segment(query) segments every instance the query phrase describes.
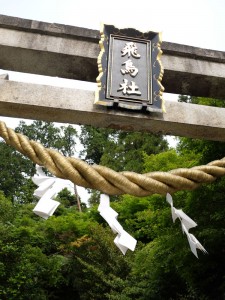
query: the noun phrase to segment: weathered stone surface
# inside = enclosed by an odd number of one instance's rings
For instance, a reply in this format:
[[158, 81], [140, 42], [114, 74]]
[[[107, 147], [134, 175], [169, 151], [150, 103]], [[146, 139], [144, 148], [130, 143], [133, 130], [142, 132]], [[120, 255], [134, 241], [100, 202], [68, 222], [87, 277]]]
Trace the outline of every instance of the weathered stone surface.
[[0, 80], [8, 80], [9, 79], [9, 75], [7, 74], [0, 74]]
[[55, 23], [40, 22], [40, 21], [25, 19], [14, 17], [3, 15], [0, 14], [0, 27], [5, 28], [27, 32], [31, 32], [36, 33], [53, 36], [64, 37], [70, 37], [74, 38], [75, 37], [82, 40], [91, 40], [97, 44], [100, 38], [100, 34], [99, 31], [90, 29], [73, 26], [66, 25]]
[[47, 121], [62, 122], [74, 124], [88, 124], [99, 127], [107, 127], [125, 130], [145, 131], [149, 132], [191, 137], [194, 138], [203, 138], [211, 140], [225, 141], [225, 108], [210, 107], [191, 104], [170, 102], [166, 101], [166, 107], [167, 113], [163, 114], [155, 113], [143, 113], [132, 111], [111, 109], [94, 105], [94, 92], [82, 90], [64, 88], [16, 82], [4, 80], [0, 80], [0, 111], [2, 116], [26, 118], [31, 119], [38, 119]]
[[[66, 78], [75, 79], [94, 82], [98, 74], [97, 67], [97, 58], [99, 51], [98, 40], [99, 42], [99, 31], [59, 24], [53, 24], [0, 15], [0, 67], [3, 69]], [[171, 93], [218, 98], [225, 99], [225, 52], [198, 48], [189, 46], [163, 42], [162, 49], [164, 53], [162, 59], [165, 71], [162, 84], [163, 83], [166, 92]]]

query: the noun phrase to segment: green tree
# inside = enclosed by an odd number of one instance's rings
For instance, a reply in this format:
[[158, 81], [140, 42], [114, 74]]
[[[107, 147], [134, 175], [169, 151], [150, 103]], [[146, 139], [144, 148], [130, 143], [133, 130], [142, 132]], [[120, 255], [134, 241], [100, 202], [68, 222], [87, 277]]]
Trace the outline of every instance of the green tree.
[[[223, 203], [224, 177], [211, 184], [203, 185], [195, 191], [181, 191], [173, 194], [174, 206], [182, 210], [198, 223], [197, 227], [190, 230], [203, 245], [209, 254], [205, 255], [199, 250], [199, 259], [195, 258], [190, 249], [186, 236], [182, 234], [179, 219], [174, 224], [172, 221], [170, 207], [163, 197], [156, 195], [140, 199], [132, 196], [124, 196], [120, 198], [120, 202], [111, 203], [119, 214], [118, 218], [126, 229], [133, 233], [136, 238], [143, 243], [143, 247], [135, 252], [132, 268], [124, 284], [123, 296], [127, 299], [198, 299], [206, 300], [215, 299], [224, 299], [225, 288], [224, 281], [225, 276], [224, 267], [224, 245], [225, 241], [224, 228], [225, 212]], [[182, 167], [190, 167], [222, 158], [225, 152], [225, 143], [182, 138], [177, 149], [154, 155], [144, 155], [144, 162], [145, 172], [164, 171]]]
[[[9, 196], [14, 201], [22, 203], [28, 203], [34, 201], [33, 193], [35, 186], [31, 180], [30, 177], [34, 175], [35, 171], [35, 165], [27, 158], [23, 156], [14, 149], [3, 142], [0, 142], [0, 165], [1, 169], [0, 180], [0, 188], [8, 198]], [[15, 131], [23, 134], [29, 138], [39, 142], [45, 147], [55, 149], [67, 156], [73, 156], [75, 153], [75, 147], [77, 135], [77, 130], [70, 125], [66, 126], [56, 127], [54, 123], [39, 121], [33, 121], [29, 126], [23, 121], [21, 121]], [[80, 198], [79, 197], [78, 193], [75, 198], [76, 199]]]
[[82, 150], [81, 155], [84, 156], [85, 161], [86, 161], [91, 164], [95, 163], [96, 164], [100, 164], [101, 158], [105, 150], [107, 142], [113, 142], [113, 139], [116, 138], [116, 131], [109, 129], [96, 128], [92, 126], [87, 125], [83, 125], [82, 127], [81, 125], [81, 133], [79, 137], [82, 145], [83, 145], [84, 149]]
[[18, 127], [16, 127], [15, 131], [23, 134], [29, 138], [30, 140], [34, 140], [41, 143], [44, 147], [49, 148], [55, 149], [61, 153], [66, 156], [73, 156], [75, 153], [75, 147], [77, 135], [76, 129], [70, 125], [57, 127], [54, 123], [50, 122], [46, 122], [34, 120], [29, 126], [24, 121], [20, 121]]
[[137, 172], [142, 174], [144, 167], [143, 168], [144, 161], [144, 154], [150, 155], [159, 153], [168, 149], [168, 145], [166, 140], [160, 135], [155, 135], [147, 133], [131, 132], [125, 132], [119, 131], [118, 137], [115, 141], [113, 145], [109, 143], [105, 150], [105, 151], [101, 158], [101, 164], [109, 167], [117, 171], [121, 171], [125, 170]]
[[[100, 164], [111, 168], [117, 171], [122, 171], [127, 170], [142, 173], [144, 172], [144, 156], [146, 155], [155, 154], [168, 149], [168, 142], [160, 135], [155, 135], [147, 133], [129, 132], [116, 131], [111, 129], [105, 129], [95, 128], [91, 126], [82, 126], [80, 138], [84, 148], [81, 154], [84, 159], [90, 163]], [[99, 191], [90, 191], [91, 195], [89, 200], [89, 204], [92, 205], [99, 202]], [[113, 200], [119, 199], [119, 197], [114, 197]]]
[[183, 95], [179, 95], [178, 100], [180, 102], [182, 102], [196, 104], [209, 106], [220, 107], [225, 107], [225, 104], [224, 100], [218, 99], [209, 98], [199, 97], [187, 96]]
[[147, 133], [129, 132], [117, 131], [110, 129], [96, 129], [90, 126], [82, 126], [82, 129], [80, 139], [84, 147], [83, 154], [86, 161], [107, 166], [117, 171], [130, 170], [130, 171], [141, 172], [143, 171], [143, 161], [144, 163], [143, 154], [145, 153], [149, 155], [151, 154], [155, 154], [168, 149], [167, 141], [160, 135], [155, 135]]
[[64, 255], [65, 249], [70, 247], [70, 243], [82, 236], [88, 232], [88, 227], [94, 222], [88, 219], [88, 214], [78, 213], [74, 207], [67, 208], [61, 204], [55, 215], [46, 221], [37, 216], [32, 211], [34, 204], [14, 204], [0, 193], [0, 232], [1, 236], [0, 243], [0, 299], [22, 299], [38, 299], [69, 299], [74, 298], [79, 299], [79, 294], [72, 282], [71, 259], [69, 254]]
[[35, 186], [29, 178], [34, 172], [34, 168], [32, 163], [26, 158], [19, 153], [12, 147], [7, 145], [2, 141], [0, 143], [0, 190], [4, 192], [4, 194], [14, 202], [19, 202], [23, 203], [28, 202], [32, 202], [33, 198], [33, 191]]
[[[97, 300], [106, 299], [115, 299], [113, 297], [114, 293], [121, 293], [124, 287], [124, 279], [129, 275], [131, 264], [130, 266], [131, 253], [124, 257], [115, 246], [113, 242], [115, 237], [110, 230], [99, 225], [95, 225], [90, 228], [89, 236], [88, 234], [78, 239], [71, 243], [70, 248], [72, 258], [71, 263], [71, 267], [73, 271], [74, 285], [77, 290], [80, 291], [80, 299], [85, 300], [93, 299]], [[121, 295], [118, 299], [123, 299]]]
[[[78, 213], [68, 192], [64, 189], [59, 196], [62, 203], [52, 217], [45, 222], [31, 212], [34, 205], [13, 203], [0, 194], [0, 232], [1, 236], [0, 255], [0, 299], [28, 299], [31, 294], [33, 299], [72, 299], [106, 299], [121, 300], [138, 299], [142, 300], [193, 299], [199, 300], [224, 299], [225, 289], [225, 261], [224, 257], [225, 231], [225, 216], [224, 201], [225, 179], [221, 178], [212, 183], [201, 187], [194, 191], [180, 191], [173, 195], [174, 205], [177, 209], [181, 209], [199, 224], [190, 230], [208, 251], [207, 256], [198, 250], [199, 260], [192, 254], [186, 236], [182, 232], [179, 219], [172, 223], [171, 209], [163, 196], [157, 195], [141, 198], [126, 195], [112, 198], [111, 206], [119, 213], [118, 219], [124, 229], [138, 240], [135, 252], [128, 251], [126, 256], [122, 255], [113, 243], [114, 235], [96, 209], [99, 196], [96, 191], [92, 196], [94, 205], [86, 211]], [[131, 170], [140, 172], [165, 171], [182, 167], [191, 167], [224, 157], [225, 143], [181, 138], [177, 149], [169, 151], [165, 141], [160, 137], [156, 137], [118, 132], [98, 130], [88, 127], [83, 130], [84, 154], [91, 163], [99, 163], [107, 165], [117, 170]], [[211, 104], [208, 100], [187, 98], [188, 102]], [[64, 149], [61, 143], [60, 149]]]

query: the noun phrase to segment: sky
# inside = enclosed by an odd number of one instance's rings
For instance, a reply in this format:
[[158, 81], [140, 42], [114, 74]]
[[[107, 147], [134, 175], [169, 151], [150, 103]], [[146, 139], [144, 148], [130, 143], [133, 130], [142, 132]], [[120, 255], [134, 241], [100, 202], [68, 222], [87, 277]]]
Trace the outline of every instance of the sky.
[[[99, 30], [101, 23], [112, 24], [120, 28], [135, 28], [143, 32], [152, 30], [153, 31], [162, 32], [162, 39], [164, 41], [182, 44], [209, 49], [225, 51], [225, 0], [161, 0], [156, 1], [148, 0], [115, 0], [111, 1], [101, 0], [31, 0], [0, 0], [0, 14], [28, 19], [53, 23], [57, 23]], [[73, 80], [61, 80], [53, 78], [44, 78], [41, 76], [31, 76], [26, 74], [10, 73], [10, 79], [15, 80], [71, 87], [75, 87]], [[10, 118], [4, 118], [8, 127], [14, 127], [18, 124], [18, 120]], [[96, 85], [92, 83], [83, 85], [83, 89], [95, 89]], [[173, 99], [178, 96], [165, 94], [164, 99], [169, 98]], [[0, 74], [5, 73], [4, 70], [0, 70]]]
[[108, 24], [113, 24], [121, 28], [126, 27], [130, 27], [145, 31], [154, 30], [163, 32], [163, 40], [167, 41], [217, 50], [224, 50], [225, 22], [224, 14], [225, 12], [225, 0], [219, 0], [161, 0], [156, 1], [148, 0], [115, 0], [111, 1], [101, 0], [35, 0], [0, 0], [0, 14], [13, 16], [41, 21], [65, 24], [99, 30], [101, 22]]

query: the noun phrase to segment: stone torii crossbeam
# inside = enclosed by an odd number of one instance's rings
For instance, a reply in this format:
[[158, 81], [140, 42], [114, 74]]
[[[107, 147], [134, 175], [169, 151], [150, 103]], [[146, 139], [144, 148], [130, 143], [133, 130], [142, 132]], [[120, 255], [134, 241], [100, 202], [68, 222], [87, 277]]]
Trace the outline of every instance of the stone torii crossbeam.
[[[214, 140], [225, 141], [225, 108], [210, 107], [191, 104], [170, 102], [165, 100], [166, 114], [153, 113], [147, 114], [130, 111], [120, 111], [94, 105], [94, 92], [90, 91], [16, 82], [6, 80], [8, 76], [0, 75], [0, 115], [4, 116], [25, 118], [79, 124], [88, 124], [101, 127], [107, 127], [128, 130], [133, 130], [209, 139]], [[53, 24], [0, 15], [0, 69], [81, 80], [94, 82], [98, 74], [97, 67], [97, 59], [99, 48], [98, 44], [100, 36], [99, 31], [57, 24]], [[165, 71], [162, 83], [167, 93], [172, 93], [216, 98], [221, 99], [225, 98], [225, 52], [205, 49], [170, 43], [163, 41], [162, 48], [163, 52], [162, 61]]]

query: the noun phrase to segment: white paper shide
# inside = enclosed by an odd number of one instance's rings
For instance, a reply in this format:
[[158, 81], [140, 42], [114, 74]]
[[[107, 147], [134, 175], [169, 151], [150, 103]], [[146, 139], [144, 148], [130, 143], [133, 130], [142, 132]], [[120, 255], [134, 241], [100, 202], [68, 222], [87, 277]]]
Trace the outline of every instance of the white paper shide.
[[53, 198], [64, 188], [70, 186], [70, 182], [69, 180], [59, 179], [60, 178], [46, 176], [46, 175], [43, 171], [41, 166], [36, 165], [36, 174], [32, 177], [32, 181], [39, 187], [34, 191], [34, 196], [38, 197], [40, 199], [37, 204], [33, 210], [34, 213], [45, 219], [47, 219], [51, 216], [52, 216], [55, 211], [59, 205], [60, 204], [57, 200], [56, 202]]
[[98, 211], [99, 211], [101, 216], [103, 217], [110, 227], [114, 233], [118, 233], [115, 239], [114, 240], [115, 245], [119, 248], [121, 252], [125, 255], [128, 249], [134, 251], [134, 250], [136, 246], [137, 240], [132, 237], [131, 235], [126, 232], [118, 221], [117, 219], [118, 213], [110, 207], [110, 203], [109, 196], [104, 194], [101, 194], [100, 199], [100, 203], [98, 207]]
[[171, 195], [167, 193], [166, 197], [166, 201], [171, 205], [171, 210], [173, 222], [178, 218], [180, 220], [183, 233], [184, 233], [188, 236], [187, 237], [191, 250], [196, 257], [198, 258], [197, 249], [198, 249], [204, 252], [204, 253], [208, 253], [207, 252], [205, 249], [196, 238], [194, 235], [189, 233], [189, 229], [197, 226], [197, 223], [195, 222], [181, 210], [174, 207], [173, 204], [172, 196]]

